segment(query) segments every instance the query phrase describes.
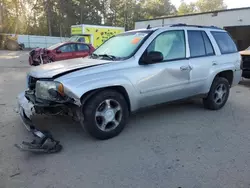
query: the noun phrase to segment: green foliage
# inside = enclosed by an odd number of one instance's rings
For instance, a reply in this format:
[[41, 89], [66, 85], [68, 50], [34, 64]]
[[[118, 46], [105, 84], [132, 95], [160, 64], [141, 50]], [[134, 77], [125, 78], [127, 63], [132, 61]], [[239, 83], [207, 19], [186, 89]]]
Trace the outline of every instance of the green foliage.
[[182, 0], [180, 5], [178, 9], [178, 13], [179, 15], [183, 15], [197, 12], [196, 6], [195, 3], [186, 4], [188, 3], [186, 3]]
[[[60, 36], [70, 36], [70, 26], [77, 24], [89, 24], [100, 25], [100, 24], [125, 27], [126, 30], [134, 28], [134, 22], [143, 19], [148, 19], [163, 16], [177, 14], [176, 8], [171, 4], [170, 0], [93, 0], [0, 0], [0, 32], [10, 33], [25, 34], [47, 35]], [[194, 4], [187, 4], [183, 1], [178, 10], [178, 14], [185, 14], [195, 12], [208, 11], [216, 9], [221, 9], [226, 8], [222, 0], [198, 0], [198, 2]]]
[[198, 0], [194, 3], [189, 3], [189, 4], [184, 2], [184, 0], [182, 0], [181, 4], [178, 9], [178, 14], [181, 15], [193, 13], [203, 12], [207, 12], [212, 11], [225, 9], [228, 7], [224, 4], [224, 0]]
[[196, 3], [197, 8], [199, 12], [206, 12], [210, 11], [219, 10], [226, 9], [227, 7], [224, 3], [224, 1], [222, 0], [198, 0]]

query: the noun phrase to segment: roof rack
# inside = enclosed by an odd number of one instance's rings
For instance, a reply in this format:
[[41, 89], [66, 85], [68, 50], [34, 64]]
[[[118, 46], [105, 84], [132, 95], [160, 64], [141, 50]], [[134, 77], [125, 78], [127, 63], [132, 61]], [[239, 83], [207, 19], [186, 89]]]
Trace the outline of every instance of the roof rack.
[[146, 29], [158, 28], [159, 27], [170, 26], [174, 24], [163, 24], [155, 26], [150, 26], [150, 24], [146, 26], [148, 27]]
[[213, 29], [217, 29], [221, 30], [223, 29], [216, 26], [208, 26], [194, 25], [190, 25], [182, 23], [177, 23], [179, 24], [165, 24], [157, 26], [151, 27], [149, 23], [148, 27], [147, 25], [147, 29], [150, 29], [156, 27], [162, 27], [166, 26], [173, 27], [191, 27], [204, 28]]
[[216, 26], [207, 26], [195, 25], [191, 25], [180, 23], [178, 24], [174, 24], [169, 27], [194, 27], [203, 28], [216, 29], [220, 29], [220, 30], [222, 29]]

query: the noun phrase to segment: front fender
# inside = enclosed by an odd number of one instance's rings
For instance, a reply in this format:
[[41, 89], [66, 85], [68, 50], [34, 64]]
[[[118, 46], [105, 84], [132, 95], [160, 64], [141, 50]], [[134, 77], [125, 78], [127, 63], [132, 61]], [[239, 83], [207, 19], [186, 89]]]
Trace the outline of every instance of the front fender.
[[66, 95], [75, 99], [75, 104], [79, 106], [81, 105], [81, 97], [88, 92], [93, 90], [105, 88], [110, 87], [119, 86], [123, 87], [126, 91], [129, 97], [131, 107], [131, 111], [133, 111], [138, 108], [136, 107], [138, 106], [137, 102], [137, 98], [138, 94], [135, 89], [132, 83], [125, 77], [117, 77], [111, 76], [107, 78], [101, 78], [89, 80], [82, 81], [78, 84], [73, 86], [67, 83], [65, 85], [63, 82], [64, 86]]

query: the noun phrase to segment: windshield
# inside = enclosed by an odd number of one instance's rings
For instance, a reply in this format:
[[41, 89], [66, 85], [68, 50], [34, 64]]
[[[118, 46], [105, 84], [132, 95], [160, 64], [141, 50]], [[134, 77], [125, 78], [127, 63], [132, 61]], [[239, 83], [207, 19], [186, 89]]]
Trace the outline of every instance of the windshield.
[[58, 44], [53, 45], [47, 48], [47, 49], [52, 50], [53, 50], [62, 45], [62, 43], [58, 43]]
[[249, 47], [245, 50], [250, 50], [250, 45]]
[[97, 49], [95, 50], [93, 54], [97, 56], [111, 56], [115, 58], [127, 58], [133, 55], [137, 49], [143, 41], [151, 32], [150, 30], [147, 30], [143, 31], [129, 32], [121, 34], [120, 34], [111, 38], [108, 40]]

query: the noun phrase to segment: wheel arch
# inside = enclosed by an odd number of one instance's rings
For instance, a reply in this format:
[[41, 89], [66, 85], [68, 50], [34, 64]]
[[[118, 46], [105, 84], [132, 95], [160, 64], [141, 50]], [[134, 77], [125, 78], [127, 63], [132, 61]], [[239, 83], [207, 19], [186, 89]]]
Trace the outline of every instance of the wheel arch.
[[104, 90], [110, 89], [115, 91], [121, 94], [122, 94], [126, 101], [128, 105], [129, 111], [130, 113], [131, 111], [131, 103], [128, 93], [124, 87], [119, 85], [115, 86], [111, 86], [100, 88], [94, 89], [87, 92], [82, 95], [80, 99], [82, 105], [84, 106], [88, 100], [96, 94]]
[[222, 71], [216, 74], [217, 75], [213, 78], [215, 79], [217, 77], [222, 77], [228, 80], [230, 86], [230, 88], [233, 82], [234, 76], [234, 74], [232, 70], [225, 70], [223, 71]]
[[233, 70], [229, 68], [229, 69], [218, 70], [217, 72], [217, 70], [213, 72], [211, 72], [211, 76], [207, 79], [204, 89], [204, 94], [207, 95], [210, 90], [212, 85], [214, 81], [217, 77], [222, 77], [228, 80], [230, 87], [233, 85], [234, 79], [234, 74]]

